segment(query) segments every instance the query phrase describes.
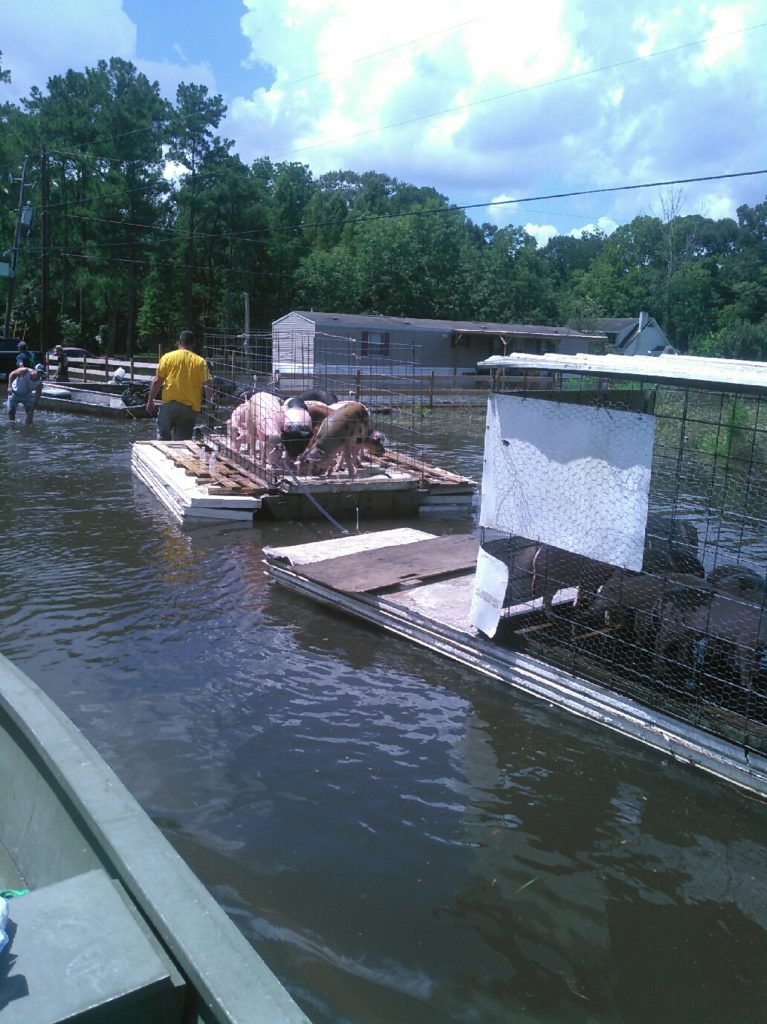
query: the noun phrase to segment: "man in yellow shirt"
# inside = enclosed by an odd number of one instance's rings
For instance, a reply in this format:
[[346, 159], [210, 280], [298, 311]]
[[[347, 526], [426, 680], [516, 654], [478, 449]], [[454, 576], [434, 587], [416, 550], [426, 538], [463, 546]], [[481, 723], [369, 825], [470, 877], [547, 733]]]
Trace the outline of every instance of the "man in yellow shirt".
[[205, 360], [192, 351], [193, 332], [186, 330], [180, 333], [176, 350], [162, 356], [151, 384], [146, 407], [148, 414], [153, 414], [157, 394], [162, 389], [162, 404], [157, 415], [157, 437], [161, 440], [188, 440], [192, 438], [196, 415], [201, 409], [203, 394], [210, 399], [211, 395], [210, 381], [211, 377]]

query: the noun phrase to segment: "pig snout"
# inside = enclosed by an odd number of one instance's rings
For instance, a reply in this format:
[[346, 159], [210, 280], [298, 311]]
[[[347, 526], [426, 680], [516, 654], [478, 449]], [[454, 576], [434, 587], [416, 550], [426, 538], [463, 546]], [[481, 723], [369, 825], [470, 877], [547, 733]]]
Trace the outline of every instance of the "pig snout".
[[380, 456], [385, 453], [385, 435], [379, 431], [375, 431], [370, 434], [368, 439], [364, 441], [362, 446], [373, 455]]

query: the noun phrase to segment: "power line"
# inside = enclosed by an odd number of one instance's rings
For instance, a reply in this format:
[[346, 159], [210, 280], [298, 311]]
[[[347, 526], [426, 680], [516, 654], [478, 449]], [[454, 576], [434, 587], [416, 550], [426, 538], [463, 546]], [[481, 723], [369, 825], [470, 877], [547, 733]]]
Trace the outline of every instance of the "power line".
[[767, 168], [751, 171], [735, 172], [722, 174], [618, 186], [526, 197], [522, 199], [495, 200], [487, 203], [466, 204], [455, 208], [462, 210], [541, 201], [545, 200], [567, 198], [624, 191], [630, 191], [648, 188], [697, 183], [747, 177], [767, 174]]
[[[216, 233], [196, 233], [194, 237], [198, 239], [250, 242], [256, 244], [264, 244], [264, 240], [251, 236], [264, 235], [276, 235], [290, 231], [307, 231], [325, 227], [363, 224], [385, 220], [390, 221], [413, 217], [453, 214], [475, 209], [540, 202], [555, 199], [571, 198], [628, 191], [751, 177], [767, 174], [767, 168], [755, 170], [664, 180], [529, 196], [467, 204], [399, 212], [391, 214], [370, 214], [358, 217], [295, 224]], [[160, 225], [145, 224], [108, 219], [71, 215], [73, 219], [140, 228], [187, 238], [188, 232], [182, 228], [167, 228]], [[133, 242], [96, 243], [104, 247], [112, 245], [141, 244]]]

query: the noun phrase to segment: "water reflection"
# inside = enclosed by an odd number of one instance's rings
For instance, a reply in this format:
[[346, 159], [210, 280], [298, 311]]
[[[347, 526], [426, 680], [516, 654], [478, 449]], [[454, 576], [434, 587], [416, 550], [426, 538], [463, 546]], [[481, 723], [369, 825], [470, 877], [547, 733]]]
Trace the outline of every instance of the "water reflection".
[[[761, 1021], [767, 989], [764, 967], [767, 945], [763, 807], [712, 779], [453, 664], [274, 587], [265, 574], [261, 546], [328, 538], [328, 524], [180, 527], [130, 474], [128, 443], [150, 434], [147, 424], [95, 424], [42, 415], [30, 431], [0, 423], [0, 459], [4, 474], [0, 568], [3, 650], [49, 692], [81, 726], [317, 1022], [416, 1024], [519, 1022]], [[458, 469], [479, 472], [481, 418], [433, 430], [432, 451], [459, 446]], [[469, 523], [407, 523], [450, 533], [470, 527]]]

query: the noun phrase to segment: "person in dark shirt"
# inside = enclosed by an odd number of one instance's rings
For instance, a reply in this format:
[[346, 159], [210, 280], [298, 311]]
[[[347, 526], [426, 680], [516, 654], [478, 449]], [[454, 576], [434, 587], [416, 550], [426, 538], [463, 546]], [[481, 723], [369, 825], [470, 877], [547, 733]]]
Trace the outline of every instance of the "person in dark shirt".
[[62, 382], [69, 382], [68, 359], [61, 344], [55, 346], [55, 353], [57, 361], [56, 371], [52, 378], [53, 381]]
[[26, 342], [20, 341], [17, 347], [16, 367], [18, 368], [24, 366], [31, 369], [34, 365], [34, 354], [28, 350]]

